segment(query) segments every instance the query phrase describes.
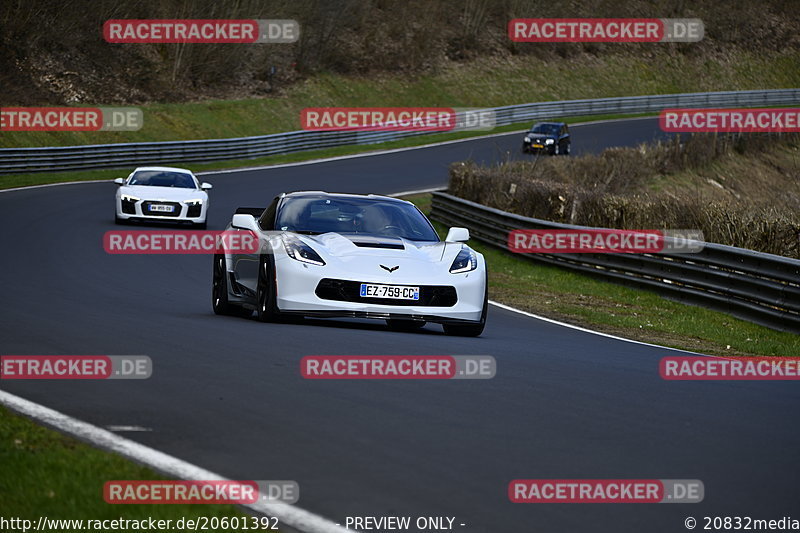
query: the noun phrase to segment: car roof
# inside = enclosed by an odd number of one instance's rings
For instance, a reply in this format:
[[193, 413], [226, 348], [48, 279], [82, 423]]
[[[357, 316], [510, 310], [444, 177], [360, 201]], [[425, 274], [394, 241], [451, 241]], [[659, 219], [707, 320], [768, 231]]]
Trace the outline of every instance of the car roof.
[[295, 191], [283, 194], [284, 198], [300, 198], [305, 197], [320, 198], [324, 198], [328, 197], [333, 198], [360, 198], [381, 200], [390, 201], [401, 203], [410, 203], [405, 200], [387, 196], [371, 194], [363, 195], [365, 194], [339, 193], [331, 193], [324, 191]]
[[563, 122], [538, 122], [534, 124], [534, 127], [538, 125], [554, 125], [561, 126], [567, 124]]
[[137, 167], [133, 172], [144, 171], [164, 171], [177, 172], [189, 174], [193, 175], [192, 171], [186, 169], [174, 167], [150, 166], [143, 167]]

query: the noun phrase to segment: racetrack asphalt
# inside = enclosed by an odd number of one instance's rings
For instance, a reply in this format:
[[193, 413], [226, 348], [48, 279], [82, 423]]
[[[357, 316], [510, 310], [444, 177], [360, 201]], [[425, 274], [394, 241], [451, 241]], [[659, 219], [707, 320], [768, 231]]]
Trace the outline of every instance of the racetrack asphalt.
[[[381, 322], [310, 319], [298, 323], [272, 324], [213, 315], [210, 299], [211, 257], [199, 255], [107, 255], [102, 248], [102, 235], [113, 228], [113, 183], [100, 183], [19, 190], [0, 194], [3, 305], [0, 314], [0, 353], [8, 355], [150, 355], [154, 374], [149, 380], [68, 381], [2, 381], [2, 389], [96, 425], [142, 426], [153, 430], [124, 436], [233, 479], [292, 479], [301, 485], [299, 506], [342, 524], [347, 516], [455, 516], [455, 530], [471, 533], [685, 531], [684, 518], [719, 515], [774, 519], [798, 514], [799, 389], [796, 382], [669, 382], [658, 377], [659, 358], [680, 352], [594, 335], [491, 306], [485, 333], [479, 338], [447, 337], [433, 324], [418, 333], [391, 333]], [[237, 206], [264, 206], [280, 191], [305, 190], [385, 194], [446, 185], [448, 163], [471, 158], [483, 163], [519, 156], [521, 133], [312, 164], [203, 175], [213, 186], [209, 229], [222, 229]], [[303, 355], [493, 355], [497, 361], [497, 376], [490, 380], [418, 381], [357, 381], [303, 380], [298, 367]], [[520, 478], [700, 479], [705, 483], [705, 500], [698, 504], [512, 504], [506, 495], [509, 481]], [[573, 154], [635, 144], [660, 136], [656, 118], [573, 126]]]

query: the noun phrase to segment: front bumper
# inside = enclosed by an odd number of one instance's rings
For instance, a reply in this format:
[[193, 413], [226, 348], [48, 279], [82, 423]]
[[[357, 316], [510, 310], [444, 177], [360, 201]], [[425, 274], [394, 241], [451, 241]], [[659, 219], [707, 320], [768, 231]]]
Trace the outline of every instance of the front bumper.
[[[379, 319], [400, 318], [423, 320], [430, 322], [449, 323], [480, 322], [485, 293], [485, 267], [481, 256], [477, 269], [467, 273], [430, 275], [416, 281], [410, 277], [360, 274], [354, 272], [350, 275], [325, 266], [308, 265], [284, 256], [276, 258], [277, 304], [281, 312], [311, 316], [373, 318]], [[420, 286], [420, 300], [389, 300], [374, 298], [360, 298], [354, 288], [362, 283]]]
[[545, 152], [552, 155], [555, 151], [555, 145], [553, 144], [548, 145], [544, 144], [542, 145], [530, 143], [523, 143], [523, 152], [530, 153], [538, 153]]
[[[206, 221], [208, 205], [207, 201], [199, 205], [190, 205], [182, 202], [166, 201], [139, 200], [135, 202], [122, 201], [119, 197], [116, 200], [116, 215], [119, 219], [126, 220], [143, 220], [203, 223]], [[150, 210], [150, 205], [167, 205], [172, 206], [173, 211], [168, 213]]]

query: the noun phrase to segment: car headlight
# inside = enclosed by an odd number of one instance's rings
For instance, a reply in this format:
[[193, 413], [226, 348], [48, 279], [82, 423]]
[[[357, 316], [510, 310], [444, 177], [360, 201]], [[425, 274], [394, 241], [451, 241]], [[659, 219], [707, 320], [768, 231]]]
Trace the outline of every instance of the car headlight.
[[132, 202], [136, 202], [140, 200], [140, 198], [127, 194], [122, 194], [120, 197], [122, 201]]
[[197, 199], [193, 199], [184, 201], [185, 204], [190, 205], [202, 205], [203, 201], [202, 197]]
[[552, 139], [547, 139], [545, 142], [547, 145], [554, 144], [555, 141]]
[[471, 271], [477, 269], [477, 257], [474, 251], [467, 247], [463, 247], [454, 260], [450, 268], [450, 273], [462, 273]]
[[524, 138], [524, 142], [528, 143], [532, 141], [531, 140], [530, 137], [527, 136]]
[[289, 234], [283, 234], [282, 238], [286, 252], [291, 258], [301, 262], [321, 266], [326, 264], [322, 258], [313, 249], [298, 238]]

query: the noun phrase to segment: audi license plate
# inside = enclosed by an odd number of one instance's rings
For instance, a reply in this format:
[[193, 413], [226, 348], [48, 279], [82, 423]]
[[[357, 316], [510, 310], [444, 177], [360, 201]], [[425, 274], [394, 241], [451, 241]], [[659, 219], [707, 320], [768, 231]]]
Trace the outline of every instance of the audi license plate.
[[170, 213], [174, 211], [174, 206], [170, 205], [155, 204], [151, 204], [148, 209], [152, 212], [170, 212]]
[[360, 289], [360, 296], [370, 298], [382, 298], [406, 300], [419, 300], [419, 287], [370, 284], [361, 284]]

